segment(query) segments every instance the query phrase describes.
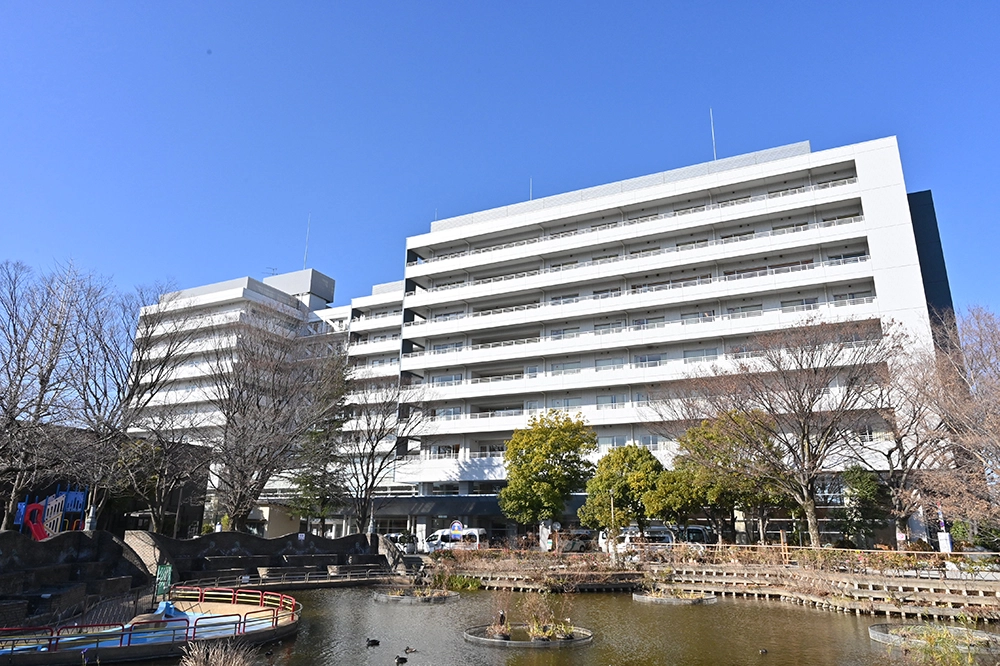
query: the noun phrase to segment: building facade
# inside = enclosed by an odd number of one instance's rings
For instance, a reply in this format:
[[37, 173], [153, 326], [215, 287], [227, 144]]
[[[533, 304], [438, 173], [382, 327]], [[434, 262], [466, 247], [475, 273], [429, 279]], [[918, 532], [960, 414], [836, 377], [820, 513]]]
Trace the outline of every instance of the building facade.
[[[660, 417], [648, 404], [659, 388], [742, 354], [750, 337], [806, 322], [880, 318], [896, 320], [919, 345], [931, 347], [930, 309], [951, 306], [943, 262], [929, 258], [938, 240], [930, 195], [916, 195], [920, 206], [911, 206], [894, 137], [816, 152], [801, 143], [435, 222], [428, 233], [408, 238], [402, 311], [400, 372], [404, 383], [419, 385], [430, 415], [416, 457], [398, 470], [396, 480], [413, 484], [421, 497], [493, 496], [504, 483], [503, 442], [534, 414], [553, 408], [581, 414], [598, 433], [599, 457], [618, 445], [637, 444], [669, 464], [675, 448], [651, 427]], [[490, 515], [465, 516], [466, 522], [498, 532], [505, 526], [494, 508]], [[442, 512], [412, 517], [417, 533], [442, 527]]]
[[[200, 304], [208, 318], [231, 316], [236, 302], [259, 305], [262, 295], [272, 300], [274, 309], [300, 321], [303, 334], [345, 338], [354, 375], [397, 379], [404, 388], [402, 400], [425, 414], [420, 426], [404, 441], [385, 441], [399, 455], [374, 506], [379, 532], [411, 530], [421, 538], [455, 519], [499, 537], [517, 530], [499, 512], [496, 494], [505, 484], [504, 442], [533, 415], [553, 408], [581, 414], [598, 434], [598, 457], [626, 443], [644, 446], [669, 466], [675, 445], [657, 434], [658, 413], [649, 402], [664, 386], [704, 372], [744, 353], [752, 336], [812, 321], [896, 320], [917, 345], [932, 347], [932, 316], [952, 305], [930, 192], [907, 194], [896, 138], [887, 138], [815, 152], [804, 142], [433, 222], [428, 233], [407, 238], [404, 280], [374, 287], [371, 295], [353, 299], [350, 306], [331, 308], [333, 281], [299, 273], [257, 281], [244, 280], [183, 292], [179, 303]], [[349, 529], [348, 516], [333, 525], [336, 536]], [[278, 483], [275, 496], [289, 490]]]

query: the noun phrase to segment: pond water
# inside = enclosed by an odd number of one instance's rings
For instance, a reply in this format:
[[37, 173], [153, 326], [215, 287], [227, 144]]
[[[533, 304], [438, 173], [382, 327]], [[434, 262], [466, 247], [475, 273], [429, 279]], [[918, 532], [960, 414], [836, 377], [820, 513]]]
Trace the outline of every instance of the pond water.
[[[888, 651], [868, 638], [867, 627], [885, 619], [822, 611], [775, 601], [720, 599], [717, 604], [702, 606], [647, 605], [633, 602], [630, 594], [551, 595], [548, 600], [560, 617], [568, 615], [574, 624], [595, 631], [592, 645], [560, 650], [516, 650], [473, 645], [463, 641], [464, 628], [491, 623], [496, 607], [495, 592], [464, 592], [457, 603], [445, 605], [393, 605], [374, 602], [369, 588], [304, 591], [294, 594], [304, 606], [302, 626], [296, 639], [271, 647], [266, 662], [275, 666], [391, 666], [407, 645], [419, 651], [408, 656], [407, 666], [564, 666], [743, 665], [812, 665], [863, 666], [886, 663]], [[505, 599], [514, 609], [506, 609], [510, 622], [522, 621], [518, 608], [525, 596], [516, 593]], [[366, 648], [366, 638], [379, 639], [380, 647]]]

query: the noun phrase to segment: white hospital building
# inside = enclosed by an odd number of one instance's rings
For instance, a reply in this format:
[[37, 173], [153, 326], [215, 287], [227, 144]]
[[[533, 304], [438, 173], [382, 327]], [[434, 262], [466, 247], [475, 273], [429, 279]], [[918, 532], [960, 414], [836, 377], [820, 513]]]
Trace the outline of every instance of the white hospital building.
[[673, 445], [656, 436], [648, 400], [661, 387], [742, 352], [751, 335], [796, 325], [808, 318], [827, 320], [891, 318], [901, 323], [918, 343], [930, 346], [932, 313], [951, 309], [951, 300], [930, 192], [908, 194], [895, 137], [814, 152], [803, 142], [433, 222], [428, 233], [407, 238], [404, 281], [379, 286], [347, 307], [313, 309], [307, 318], [349, 333], [351, 362], [368, 373], [399, 376], [413, 400], [425, 404], [428, 417], [418, 436], [395, 444], [402, 455], [377, 513], [381, 532], [408, 528], [422, 536], [455, 520], [499, 534], [511, 529], [499, 511], [495, 494], [504, 484], [503, 443], [535, 413], [552, 408], [581, 414], [598, 433], [599, 455], [630, 442], [647, 448], [668, 464]]

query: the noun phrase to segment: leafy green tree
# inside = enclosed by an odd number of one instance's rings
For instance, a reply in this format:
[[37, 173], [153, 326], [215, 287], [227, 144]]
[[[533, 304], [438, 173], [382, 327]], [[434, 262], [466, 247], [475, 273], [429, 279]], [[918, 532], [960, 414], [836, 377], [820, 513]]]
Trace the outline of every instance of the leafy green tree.
[[701, 512], [707, 501], [704, 487], [698, 482], [696, 469], [692, 465], [659, 472], [652, 487], [644, 493], [642, 498], [647, 514], [652, 517], [684, 525], [691, 515]]
[[596, 433], [588, 427], [580, 416], [574, 418], [556, 409], [545, 414], [533, 417], [525, 429], [516, 430], [506, 445], [504, 458], [508, 481], [499, 494], [500, 510], [509, 518], [523, 524], [531, 524], [562, 516], [570, 494], [584, 489], [587, 480], [593, 472], [594, 466], [585, 457], [596, 450]]
[[703, 504], [702, 508], [721, 537], [726, 531], [735, 534], [735, 510], [740, 509], [757, 521], [759, 540], [763, 543], [769, 516], [775, 508], [792, 508], [790, 499], [770, 477], [750, 474], [745, 463], [745, 450], [742, 445], [746, 438], [753, 439], [761, 449], [769, 446], [767, 434], [754, 426], [754, 419], [740, 413], [731, 413], [722, 418], [708, 420], [690, 428], [679, 439], [679, 453], [674, 462], [675, 468], [690, 487], [678, 490], [683, 494], [674, 502], [682, 502], [685, 494], [700, 497]]
[[[662, 464], [646, 448], [630, 445], [614, 449], [599, 461], [595, 475], [587, 484], [587, 500], [578, 513], [582, 524], [597, 528], [608, 528], [611, 534], [616, 533], [619, 527], [628, 525], [634, 521], [641, 531], [645, 530], [648, 515], [644, 496], [653, 490], [663, 470]], [[612, 499], [614, 512], [612, 517]]]

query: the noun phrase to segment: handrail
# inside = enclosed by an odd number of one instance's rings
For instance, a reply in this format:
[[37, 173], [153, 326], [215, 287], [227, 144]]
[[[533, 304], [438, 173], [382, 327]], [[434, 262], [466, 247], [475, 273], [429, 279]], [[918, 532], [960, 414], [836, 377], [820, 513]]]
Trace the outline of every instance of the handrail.
[[539, 269], [445, 285], [425, 289], [418, 293], [433, 293], [465, 287], [477, 286], [527, 277], [562, 272], [570, 270], [662, 255], [685, 251], [754, 240], [771, 237], [860, 222], [864, 220], [864, 215], [859, 215], [810, 223], [803, 225], [759, 232], [753, 232], [730, 237], [682, 244], [670, 247], [653, 249], [576, 263]]
[[[755, 311], [707, 316], [690, 319], [682, 319], [646, 324], [637, 324], [610, 329], [606, 332], [602, 330], [578, 332], [574, 337], [600, 336], [612, 332], [618, 333], [656, 329], [674, 325], [689, 325], [697, 323], [707, 323], [718, 320], [740, 319], [775, 312], [787, 313], [853, 305], [869, 304], [875, 302], [875, 297], [863, 297], [821, 303], [764, 309]], [[545, 342], [566, 339], [566, 335], [550, 335], [480, 344], [442, 350], [429, 350], [410, 352], [401, 355], [405, 359], [414, 358], [429, 355], [463, 352]], [[491, 378], [477, 378], [473, 380], [450, 380], [446, 382], [423, 384], [435, 387], [453, 386], [468, 383], [478, 383], [491, 381], [508, 381], [508, 377], [515, 380], [517, 375], [505, 375], [503, 380]]]
[[[459, 313], [448, 317], [448, 321], [496, 315], [595, 300], [600, 300], [638, 294], [683, 288], [744, 279], [782, 274], [857, 263], [863, 263], [870, 260], [870, 255], [866, 254], [861, 256], [765, 269], [724, 275], [686, 279], [668, 282], [664, 284], [629, 288], [627, 292], [623, 290], [566, 299], [532, 303], [467, 313]], [[440, 320], [424, 320], [405, 322], [403, 327], [408, 327], [435, 323]]]
[[813, 185], [796, 187], [760, 195], [754, 195], [712, 204], [707, 204], [650, 216], [597, 224], [585, 229], [579, 229], [548, 234], [537, 237], [490, 246], [407, 262], [406, 267], [410, 267], [449, 259], [475, 255], [532, 244], [549, 240], [587, 234], [614, 228], [648, 223], [694, 213], [730, 207], [736, 205], [778, 198], [813, 191], [819, 191], [839, 186], [856, 183], [858, 177], [850, 177]]
[[129, 647], [135, 644], [133, 638], [142, 638], [144, 643], [179, 643], [197, 639], [199, 629], [204, 637], [238, 636], [248, 632], [275, 628], [286, 619], [295, 622], [302, 607], [293, 597], [280, 593], [240, 588], [217, 587], [222, 579], [212, 579], [213, 587], [173, 586], [168, 597], [173, 600], [199, 603], [227, 598], [234, 603], [260, 607], [242, 614], [236, 613], [198, 617], [192, 625], [187, 618], [165, 618], [136, 621], [126, 626], [120, 623], [34, 627], [0, 628], [0, 651], [28, 649], [75, 651], [90, 647]]

